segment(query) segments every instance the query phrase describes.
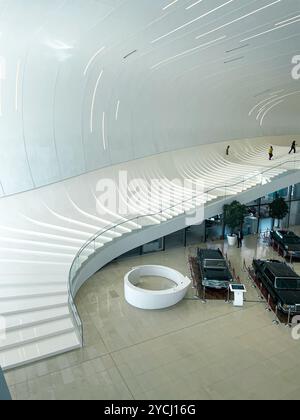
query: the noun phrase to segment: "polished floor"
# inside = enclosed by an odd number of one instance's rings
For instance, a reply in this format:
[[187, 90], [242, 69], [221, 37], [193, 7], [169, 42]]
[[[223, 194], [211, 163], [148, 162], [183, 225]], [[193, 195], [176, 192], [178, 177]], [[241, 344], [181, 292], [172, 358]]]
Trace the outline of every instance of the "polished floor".
[[[209, 246], [224, 248], [245, 285], [248, 291], [244, 308], [235, 308], [230, 304], [220, 301], [210, 301], [205, 304], [198, 300], [194, 300], [194, 290], [191, 289], [187, 298], [177, 306], [167, 310], [151, 312], [143, 311], [128, 306], [124, 301], [123, 284], [124, 274], [135, 265], [152, 263], [170, 266], [188, 275], [188, 255], [195, 252], [195, 248], [177, 248], [166, 252], [116, 261], [95, 275], [81, 290], [77, 298], [78, 307], [84, 323], [85, 348], [6, 373], [6, 377], [13, 397], [20, 400], [37, 399], [238, 399], [300, 399], [300, 342], [292, 339], [291, 330], [283, 325], [277, 326], [272, 323], [274, 316], [265, 310], [265, 306], [243, 271], [243, 261], [250, 263], [253, 257], [273, 257], [277, 255], [254, 236], [246, 238], [243, 249], [229, 248], [221, 242], [212, 242]], [[300, 264], [295, 264], [295, 269], [300, 273]], [[299, 234], [300, 228], [294, 228]]]

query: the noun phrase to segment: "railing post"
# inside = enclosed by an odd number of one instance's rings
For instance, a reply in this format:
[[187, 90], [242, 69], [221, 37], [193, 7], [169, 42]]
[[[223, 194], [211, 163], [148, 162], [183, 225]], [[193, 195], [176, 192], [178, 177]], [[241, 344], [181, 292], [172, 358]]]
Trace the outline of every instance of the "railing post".
[[290, 327], [291, 313], [291, 309], [289, 309], [288, 315], [288, 319], [286, 327]]
[[226, 303], [230, 303], [230, 286], [228, 286], [227, 293], [227, 299]]
[[204, 303], [206, 303], [206, 288], [207, 287], [203, 286], [202, 301]]
[[270, 294], [268, 294], [267, 305], [266, 310], [270, 312], [271, 312], [270, 299]]
[[278, 325], [279, 325], [278, 309], [278, 305], [277, 303], [275, 310], [275, 319], [273, 320], [273, 324]]

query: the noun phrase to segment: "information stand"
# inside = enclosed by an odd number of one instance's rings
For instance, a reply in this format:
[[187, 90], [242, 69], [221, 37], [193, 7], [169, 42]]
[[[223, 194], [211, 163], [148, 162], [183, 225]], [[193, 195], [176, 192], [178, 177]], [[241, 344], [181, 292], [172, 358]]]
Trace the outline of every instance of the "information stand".
[[234, 292], [234, 306], [239, 307], [245, 306], [244, 305], [244, 294], [246, 293], [246, 289], [244, 285], [240, 284], [231, 284], [230, 286], [230, 290], [233, 294]]

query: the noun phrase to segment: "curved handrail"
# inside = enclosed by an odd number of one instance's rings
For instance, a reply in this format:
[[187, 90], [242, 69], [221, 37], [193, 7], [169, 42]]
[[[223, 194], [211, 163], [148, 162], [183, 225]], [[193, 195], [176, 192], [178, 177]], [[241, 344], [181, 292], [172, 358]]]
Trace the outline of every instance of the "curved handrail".
[[[259, 173], [248, 177], [245, 175], [243, 179], [231, 184], [216, 186], [206, 191], [203, 191], [201, 194], [192, 196], [185, 200], [183, 200], [169, 207], [161, 209], [160, 211], [153, 213], [136, 216], [131, 219], [122, 218], [122, 219], [103, 228], [97, 232], [83, 244], [77, 253], [72, 263], [69, 273], [68, 285], [69, 305], [77, 325], [80, 334], [82, 347], [83, 345], [83, 324], [74, 302], [75, 299], [73, 295], [72, 286], [73, 279], [74, 279], [81, 267], [79, 267], [73, 276], [75, 265], [84, 251], [100, 237], [106, 233], [123, 225], [139, 221], [138, 219], [155, 217], [163, 214], [163, 213], [176, 208], [196, 199], [209, 194], [216, 190], [225, 189], [225, 198], [226, 196], [226, 189], [235, 187], [258, 177], [264, 175], [277, 169], [278, 168], [290, 163], [300, 162], [300, 159], [289, 160], [289, 159]], [[299, 169], [300, 168], [294, 168], [294, 170]], [[95, 248], [94, 252], [96, 252]]]

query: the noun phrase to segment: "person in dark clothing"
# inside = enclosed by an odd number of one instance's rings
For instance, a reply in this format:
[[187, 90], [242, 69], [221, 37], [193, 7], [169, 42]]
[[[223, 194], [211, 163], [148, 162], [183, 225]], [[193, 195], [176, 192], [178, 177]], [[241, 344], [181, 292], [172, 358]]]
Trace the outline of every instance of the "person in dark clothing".
[[226, 150], [226, 156], [229, 156], [230, 149], [230, 145], [229, 145]]
[[292, 152], [296, 153], [296, 148], [297, 144], [296, 146], [296, 141], [293, 141], [290, 152], [288, 153], [291, 154]]
[[242, 230], [240, 230], [237, 235], [238, 247], [239, 248], [243, 247], [242, 246], [244, 237], [243, 234]]
[[274, 155], [274, 151], [273, 146], [270, 146], [269, 151], [269, 160], [271, 161]]

